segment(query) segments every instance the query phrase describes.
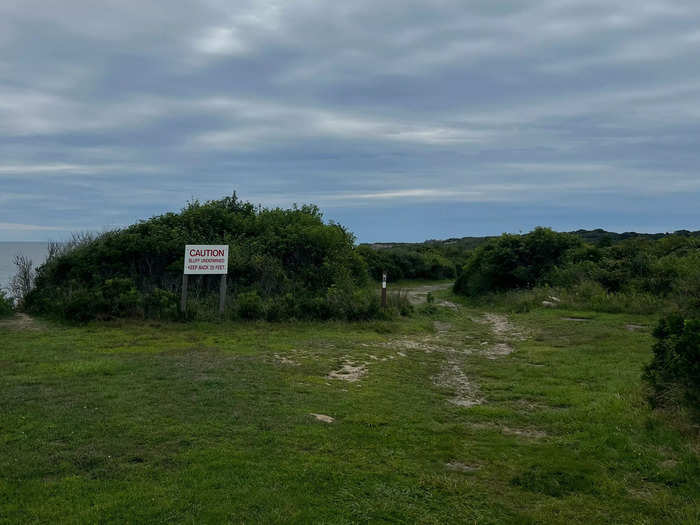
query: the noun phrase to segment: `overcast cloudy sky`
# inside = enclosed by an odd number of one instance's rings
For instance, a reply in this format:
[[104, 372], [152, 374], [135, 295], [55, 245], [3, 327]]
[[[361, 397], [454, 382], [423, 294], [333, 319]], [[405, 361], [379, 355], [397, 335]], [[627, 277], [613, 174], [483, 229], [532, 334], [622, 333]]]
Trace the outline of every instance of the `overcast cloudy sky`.
[[565, 230], [601, 227], [618, 231], [668, 231], [700, 228], [700, 1], [696, 0], [468, 0], [238, 1], [33, 0], [0, 0], [0, 240], [60, 239], [70, 231], [118, 227], [165, 211], [178, 210], [191, 198], [211, 199], [237, 192], [241, 198], [268, 206], [317, 203], [328, 218], [344, 223], [363, 241], [410, 240], [523, 231], [542, 224]]

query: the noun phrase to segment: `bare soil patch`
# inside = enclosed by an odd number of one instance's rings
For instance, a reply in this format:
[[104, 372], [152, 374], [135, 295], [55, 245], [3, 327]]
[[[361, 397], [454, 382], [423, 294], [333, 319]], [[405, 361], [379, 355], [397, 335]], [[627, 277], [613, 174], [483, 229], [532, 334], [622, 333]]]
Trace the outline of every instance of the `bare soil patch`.
[[[422, 351], [429, 354], [435, 352], [456, 353], [460, 352], [453, 347], [444, 345], [435, 337], [429, 336], [418, 338], [402, 338], [382, 343], [376, 344], [379, 346], [395, 349], [408, 350], [415, 350]], [[467, 351], [463, 351], [460, 353], [470, 353]]]
[[475, 423], [470, 425], [472, 428], [476, 429], [495, 430], [499, 431], [504, 435], [515, 436], [532, 439], [541, 439], [549, 436], [547, 433], [543, 431], [531, 428], [514, 428], [505, 426], [501, 426], [489, 423]]
[[322, 414], [310, 413], [310, 415], [314, 417], [317, 420], [326, 423], [332, 423], [336, 420], [332, 417], [327, 415]]
[[365, 365], [361, 364], [357, 366], [352, 362], [345, 362], [340, 369], [330, 372], [327, 377], [331, 379], [336, 379], [351, 382], [355, 382], [360, 380], [367, 373], [367, 369]]
[[452, 283], [444, 283], [446, 284], [426, 285], [417, 287], [406, 290], [408, 299], [411, 304], [416, 305], [426, 303], [428, 294], [437, 291], [449, 289], [452, 285]]
[[468, 465], [460, 462], [454, 461], [445, 464], [445, 467], [449, 470], [457, 471], [462, 472], [474, 472], [480, 469], [481, 467], [477, 465]]
[[493, 343], [489, 343], [489, 341], [482, 341], [479, 351], [489, 359], [495, 359], [506, 356], [515, 351], [515, 347], [510, 342], [526, 340], [527, 333], [510, 322], [507, 316], [500, 314], [490, 313], [486, 313], [480, 318], [472, 318], [472, 321], [481, 324], [488, 324], [491, 332], [498, 342]]
[[452, 324], [448, 322], [434, 321], [433, 326], [435, 330], [438, 334], [445, 334], [451, 330], [452, 328]]
[[439, 375], [433, 378], [434, 384], [440, 387], [453, 390], [456, 395], [447, 401], [458, 406], [469, 407], [479, 405], [484, 402], [483, 398], [479, 395], [479, 390], [478, 385], [471, 381], [457, 363], [453, 361], [448, 361]]
[[510, 354], [515, 350], [514, 347], [507, 343], [497, 343], [488, 346], [483, 352], [484, 356], [489, 359], [497, 359], [506, 356]]
[[[430, 293], [443, 290], [447, 290], [453, 286], [453, 283], [445, 283], [441, 284], [419, 286], [414, 288], [410, 288], [405, 290], [407, 298], [412, 305], [416, 305], [425, 304]], [[438, 299], [433, 303], [439, 306], [457, 310], [460, 306], [450, 301]]]
[[506, 427], [502, 427], [501, 432], [506, 435], [510, 435], [528, 438], [533, 439], [541, 439], [547, 437], [548, 435], [546, 432], [534, 429], [521, 429]]
[[299, 365], [299, 363], [285, 356], [282, 356], [278, 354], [274, 354], [274, 357], [279, 363], [287, 365]]
[[26, 313], [16, 313], [13, 317], [0, 320], [0, 328], [8, 328], [13, 330], [26, 331], [37, 331], [42, 329], [39, 323]]
[[476, 322], [480, 322], [483, 324], [490, 324], [492, 333], [496, 336], [508, 340], [518, 340], [522, 341], [526, 338], [526, 334], [509, 321], [506, 315], [491, 313], [485, 313], [483, 316], [483, 320]]

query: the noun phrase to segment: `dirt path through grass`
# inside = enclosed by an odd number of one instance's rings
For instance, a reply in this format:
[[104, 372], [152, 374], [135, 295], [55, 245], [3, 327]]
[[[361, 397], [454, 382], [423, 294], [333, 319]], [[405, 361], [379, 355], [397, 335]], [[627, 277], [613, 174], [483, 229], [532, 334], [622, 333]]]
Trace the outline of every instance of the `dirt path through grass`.
[[[479, 310], [450, 295], [446, 283], [410, 287], [418, 303], [409, 317], [359, 323], [180, 323], [128, 322], [65, 326], [21, 316], [0, 323], [0, 523], [157, 523], [161, 522], [362, 523], [700, 523], [700, 463], [695, 442], [648, 408], [639, 376], [652, 351], [650, 330], [630, 330], [628, 326], [651, 326], [652, 317], [595, 313], [595, 322], [569, 322], [563, 316], [593, 317], [593, 313], [543, 309], [519, 314]], [[457, 308], [441, 307], [442, 300], [460, 303]], [[428, 291], [436, 298], [426, 305]]]
[[8, 328], [13, 330], [28, 331], [32, 331], [41, 329], [40, 325], [30, 315], [23, 313], [16, 313], [13, 317], [0, 320], [0, 328]]

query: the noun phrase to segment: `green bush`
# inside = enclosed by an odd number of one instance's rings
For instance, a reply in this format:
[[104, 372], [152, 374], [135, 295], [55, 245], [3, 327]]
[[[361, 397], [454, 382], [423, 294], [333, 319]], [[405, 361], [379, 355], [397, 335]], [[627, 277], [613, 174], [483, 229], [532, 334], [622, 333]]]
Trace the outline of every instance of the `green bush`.
[[262, 319], [265, 315], [265, 310], [263, 301], [256, 291], [250, 291], [238, 295], [237, 300], [238, 312], [241, 318], [249, 320]]
[[145, 296], [144, 301], [144, 306], [147, 317], [159, 319], [173, 319], [177, 317], [178, 309], [178, 296], [174, 293], [158, 288], [154, 288], [150, 293]]
[[0, 289], [0, 318], [5, 317], [11, 316], [14, 312], [14, 302], [11, 297], [7, 296], [5, 292]]
[[[186, 244], [225, 244], [229, 246], [228, 303], [238, 305], [236, 310], [243, 318], [346, 318], [358, 315], [355, 310], [367, 309], [364, 301], [353, 297], [353, 291], [365, 288], [369, 281], [366, 264], [355, 248], [353, 235], [340, 225], [324, 222], [319, 209], [311, 205], [286, 209], [267, 209], [239, 201], [235, 195], [221, 200], [189, 203], [180, 213], [167, 213], [120, 230], [108, 232], [98, 236], [77, 238], [67, 247], [55, 251], [37, 271], [35, 286], [26, 299], [26, 308], [34, 313], [81, 321], [97, 318], [128, 317], [170, 318], [177, 307]], [[208, 277], [190, 276], [188, 288], [188, 318], [206, 319], [217, 318], [219, 280]], [[328, 299], [333, 289], [344, 289], [342, 298]]]
[[677, 404], [687, 405], [694, 411], [696, 418], [700, 413], [700, 319], [687, 319], [679, 314], [675, 314], [662, 319], [654, 330], [653, 335], [656, 341], [653, 347], [654, 356], [650, 364], [646, 366], [643, 377], [653, 389], [653, 395], [650, 399], [653, 406], [665, 406]]
[[526, 235], [518, 235], [504, 234], [478, 247], [469, 258], [454, 286], [454, 292], [469, 296], [477, 296], [493, 292], [534, 287], [545, 282], [548, 275], [556, 266], [564, 261], [564, 257], [570, 249], [580, 247], [582, 243], [578, 238], [570, 234], [557, 233], [547, 228], [538, 228]]
[[[670, 310], [669, 305], [686, 312], [700, 312], [700, 243], [697, 238], [679, 235], [671, 235], [657, 239], [641, 238], [630, 238], [614, 244], [601, 243], [597, 245], [585, 244], [573, 235], [557, 233], [545, 228], [538, 228], [526, 235], [504, 235], [485, 242], [474, 251], [461, 271], [454, 288], [456, 292], [473, 298], [498, 293], [553, 287], [560, 289], [557, 294], [566, 300], [560, 306], [574, 306], [598, 311], [648, 313]], [[526, 309], [548, 300], [546, 296], [536, 301], [534, 296], [522, 296], [508, 301]]]
[[113, 278], [105, 280], [100, 287], [101, 303], [98, 313], [105, 317], [111, 318], [128, 317], [139, 317], [143, 315], [143, 296], [136, 288], [133, 280], [129, 278]]

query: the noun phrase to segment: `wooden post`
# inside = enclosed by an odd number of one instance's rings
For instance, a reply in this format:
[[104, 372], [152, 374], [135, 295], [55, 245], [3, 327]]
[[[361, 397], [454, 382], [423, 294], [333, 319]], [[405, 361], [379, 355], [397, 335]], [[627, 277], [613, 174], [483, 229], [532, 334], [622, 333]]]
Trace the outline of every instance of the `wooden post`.
[[225, 307], [226, 293], [227, 274], [221, 274], [220, 289], [219, 310], [219, 314], [223, 316]]
[[387, 273], [383, 271], [382, 278], [381, 303], [382, 308], [386, 308], [387, 306]]
[[188, 274], [183, 274], [182, 288], [181, 301], [181, 311], [184, 315], [185, 311], [186, 313], [187, 296], [188, 278]]

